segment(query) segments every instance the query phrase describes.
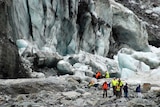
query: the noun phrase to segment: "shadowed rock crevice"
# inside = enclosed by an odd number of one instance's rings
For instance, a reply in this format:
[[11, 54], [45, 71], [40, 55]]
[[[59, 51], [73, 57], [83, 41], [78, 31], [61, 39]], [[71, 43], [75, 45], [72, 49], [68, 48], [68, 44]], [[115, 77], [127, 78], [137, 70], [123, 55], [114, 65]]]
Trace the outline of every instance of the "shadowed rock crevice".
[[[84, 13], [88, 11], [88, 4], [84, 1], [80, 1], [82, 2], [79, 2], [78, 8], [77, 21], [76, 23], [78, 24], [80, 28], [79, 29], [79, 34], [82, 35], [83, 35], [84, 29], [83, 24], [84, 24], [82, 20], [83, 20], [83, 17]], [[80, 39], [81, 41], [81, 36]]]
[[136, 48], [140, 46], [137, 46], [137, 43], [135, 43], [136, 41], [134, 37], [134, 33], [133, 35], [132, 32], [128, 31], [128, 30], [123, 28], [119, 26], [115, 27], [112, 29], [113, 33], [113, 37], [117, 44], [126, 44], [134, 49], [138, 51], [138, 50], [142, 50], [141, 49]]
[[33, 35], [32, 24], [30, 12], [28, 0], [26, 0], [26, 4], [28, 13], [29, 18], [28, 16], [29, 20], [29, 34], [30, 34], [32, 39], [33, 39]]

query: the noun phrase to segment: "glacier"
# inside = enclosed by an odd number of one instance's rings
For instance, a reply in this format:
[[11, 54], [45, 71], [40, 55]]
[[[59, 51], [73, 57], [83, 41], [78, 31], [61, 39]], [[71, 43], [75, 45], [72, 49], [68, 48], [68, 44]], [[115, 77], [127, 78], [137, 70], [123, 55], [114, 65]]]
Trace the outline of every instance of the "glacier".
[[[99, 70], [103, 73], [108, 70], [112, 76], [123, 77], [130, 77], [137, 74], [139, 72], [147, 73], [153, 70], [158, 68], [160, 64], [158, 52], [154, 54], [153, 47], [149, 46], [148, 40], [148, 36], [146, 27], [144, 22], [137, 17], [132, 11], [120, 4], [112, 0], [107, 1], [87, 0], [36, 0], [32, 1], [28, 0], [17, 0], [11, 1], [1, 1], [6, 8], [1, 8], [1, 16], [5, 16], [7, 20], [1, 24], [7, 27], [1, 29], [1, 31], [5, 33], [9, 39], [11, 41], [16, 44], [19, 51], [19, 55], [23, 60], [24, 64], [22, 64], [23, 67], [28, 69], [30, 76], [33, 77], [30, 73], [38, 71], [44, 67], [54, 68], [58, 75], [67, 74], [75, 75], [80, 75], [79, 71], [84, 72], [82, 78], [84, 75], [91, 76]], [[159, 48], [154, 48], [159, 51]], [[2, 18], [0, 22], [3, 22]]]

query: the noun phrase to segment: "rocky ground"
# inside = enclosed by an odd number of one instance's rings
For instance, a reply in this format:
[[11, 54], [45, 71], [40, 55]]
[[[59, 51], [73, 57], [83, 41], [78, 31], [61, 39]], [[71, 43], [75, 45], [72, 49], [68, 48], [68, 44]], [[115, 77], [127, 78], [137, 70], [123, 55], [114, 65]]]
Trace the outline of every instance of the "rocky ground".
[[[104, 98], [102, 96], [103, 91], [101, 89], [101, 85], [106, 79], [103, 79], [96, 81], [100, 84], [99, 87], [94, 87], [88, 88], [87, 85], [91, 78], [89, 78], [81, 79], [74, 76], [63, 76], [59, 77], [51, 77], [40, 79], [17, 79], [13, 81], [14, 80], [0, 80], [0, 91], [1, 89], [0, 98], [0, 107], [147, 107], [159, 107], [160, 105], [159, 103], [160, 99], [160, 91], [151, 91], [144, 93], [142, 93], [142, 98], [137, 98], [136, 96], [135, 89], [136, 85], [132, 84], [129, 84], [129, 98], [124, 98], [123, 96], [120, 98], [116, 98], [116, 97], [112, 95], [112, 89], [111, 87], [108, 91], [108, 97]], [[107, 81], [110, 81], [110, 79], [107, 79]]]

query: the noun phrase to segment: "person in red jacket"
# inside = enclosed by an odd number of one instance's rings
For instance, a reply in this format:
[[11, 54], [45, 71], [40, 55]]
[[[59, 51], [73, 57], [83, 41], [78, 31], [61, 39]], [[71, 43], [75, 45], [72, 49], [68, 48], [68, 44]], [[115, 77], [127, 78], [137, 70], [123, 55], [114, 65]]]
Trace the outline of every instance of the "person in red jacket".
[[102, 86], [103, 92], [103, 99], [106, 94], [106, 98], [107, 96], [108, 85], [106, 81], [105, 81]]
[[101, 77], [101, 72], [99, 70], [96, 74], [96, 79], [100, 79]]

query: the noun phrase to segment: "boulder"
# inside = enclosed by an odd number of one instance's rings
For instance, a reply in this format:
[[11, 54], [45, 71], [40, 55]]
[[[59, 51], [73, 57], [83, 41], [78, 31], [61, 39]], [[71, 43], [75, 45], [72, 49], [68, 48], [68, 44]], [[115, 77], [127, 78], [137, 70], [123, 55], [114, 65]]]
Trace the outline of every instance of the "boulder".
[[45, 75], [43, 73], [39, 72], [30, 72], [30, 74], [29, 74], [31, 78], [45, 78]]
[[[55, 78], [37, 78], [33, 79], [12, 79], [4, 80], [0, 80], [1, 81], [0, 86], [0, 90], [3, 90], [0, 92], [7, 94], [13, 95], [24, 94], [29, 94], [38, 93], [42, 91], [42, 90], [49, 91], [53, 91], [60, 92], [64, 91], [64, 85], [59, 85], [57, 84], [62, 84], [62, 81], [57, 81], [57, 79]], [[64, 81], [63, 82], [63, 83], [67, 84]]]
[[57, 68], [59, 72], [57, 73], [62, 74], [69, 74], [73, 75], [74, 73], [74, 69], [71, 64], [63, 60], [59, 61], [57, 64]]
[[151, 88], [151, 84], [149, 83], [145, 83], [144, 82], [142, 91], [144, 92], [148, 92]]
[[62, 96], [63, 95], [68, 99], [72, 100], [78, 98], [81, 94], [77, 92], [73, 91], [70, 91], [66, 92], [62, 92]]
[[47, 67], [56, 67], [58, 62], [59, 61], [63, 58], [57, 53], [51, 53], [39, 51], [40, 52], [35, 53], [34, 64], [35, 66], [42, 67], [46, 66]]

